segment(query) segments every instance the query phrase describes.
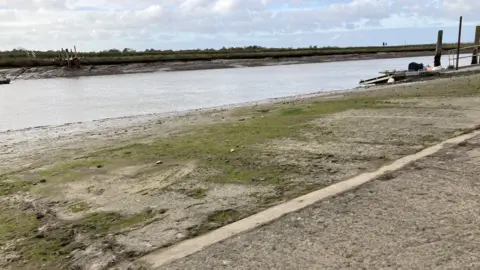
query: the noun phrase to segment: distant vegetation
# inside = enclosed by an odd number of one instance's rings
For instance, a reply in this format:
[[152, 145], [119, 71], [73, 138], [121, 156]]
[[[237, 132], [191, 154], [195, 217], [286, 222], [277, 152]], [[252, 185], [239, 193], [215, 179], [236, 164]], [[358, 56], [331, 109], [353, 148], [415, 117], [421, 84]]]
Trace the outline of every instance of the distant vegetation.
[[[283, 58], [334, 55], [355, 54], [390, 53], [413, 52], [429, 52], [435, 50], [435, 44], [425, 44], [421, 45], [364, 47], [322, 47], [312, 46], [304, 48], [267, 48], [259, 46], [224, 48], [216, 50], [215, 49], [173, 50], [162, 50], [148, 49], [144, 51], [136, 51], [132, 49], [126, 48], [122, 50], [117, 49], [113, 49], [97, 52], [82, 52], [78, 54], [83, 58], [82, 63], [88, 65], [132, 63], [143, 63], [165, 61], [192, 61], [226, 59], [247, 59], [270, 58]], [[31, 51], [22, 48], [18, 48], [11, 51], [0, 51], [0, 67], [24, 67], [45, 66], [52, 65], [52, 60], [60, 56], [60, 51], [33, 51], [34, 57]], [[455, 44], [444, 44], [444, 50], [448, 50], [457, 48]], [[473, 45], [471, 44], [462, 44], [462, 47]]]

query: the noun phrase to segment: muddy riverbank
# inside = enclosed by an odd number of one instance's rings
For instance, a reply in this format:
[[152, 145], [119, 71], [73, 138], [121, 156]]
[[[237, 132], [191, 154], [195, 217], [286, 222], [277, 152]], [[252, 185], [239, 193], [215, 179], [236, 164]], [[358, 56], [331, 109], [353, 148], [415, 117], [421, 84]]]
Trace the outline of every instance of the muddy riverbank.
[[50, 78], [87, 76], [110, 75], [141, 73], [165, 71], [179, 71], [196, 70], [249, 67], [301, 64], [331, 62], [344, 61], [381, 59], [411, 57], [432, 55], [432, 52], [404, 52], [400, 53], [353, 54], [324, 56], [283, 58], [275, 59], [270, 58], [260, 59], [242, 59], [228, 60], [169, 62], [162, 62], [138, 64], [133, 64], [82, 66], [80, 69], [70, 70], [63, 68], [51, 66], [44, 67], [24, 68], [0, 69], [0, 76], [16, 80]]
[[125, 270], [136, 258], [222, 226], [287, 200], [379, 167], [461, 133], [478, 125], [480, 100], [480, 74], [439, 80], [321, 96], [315, 95], [246, 104], [242, 107], [193, 111], [179, 115], [153, 115], [20, 130], [0, 133], [0, 258], [0, 269], [64, 269], [69, 266], [79, 269], [107, 269], [118, 262]]

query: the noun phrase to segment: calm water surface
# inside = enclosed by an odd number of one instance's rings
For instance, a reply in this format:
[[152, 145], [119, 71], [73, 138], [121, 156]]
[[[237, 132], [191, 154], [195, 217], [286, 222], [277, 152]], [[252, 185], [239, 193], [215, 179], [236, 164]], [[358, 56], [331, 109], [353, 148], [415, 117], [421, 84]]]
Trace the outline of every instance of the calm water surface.
[[[18, 81], [14, 81], [9, 85], [0, 85], [0, 131], [47, 125], [57, 125], [67, 123], [136, 115], [177, 111], [261, 100], [271, 98], [323, 91], [342, 90], [358, 86], [359, 80], [377, 76], [379, 71], [387, 69], [406, 69], [409, 63], [413, 61], [432, 65], [433, 57], [407, 58], [371, 60], [265, 67], [193, 71], [106, 76]], [[444, 58], [442, 63], [447, 64], [449, 58]], [[467, 63], [470, 59], [461, 59]]]

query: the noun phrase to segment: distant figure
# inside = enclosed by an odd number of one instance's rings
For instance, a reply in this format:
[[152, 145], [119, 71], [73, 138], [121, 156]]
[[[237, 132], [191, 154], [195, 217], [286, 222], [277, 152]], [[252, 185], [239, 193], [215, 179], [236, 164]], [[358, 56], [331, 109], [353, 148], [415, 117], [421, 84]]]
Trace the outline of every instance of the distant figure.
[[385, 47], [385, 42], [384, 43], [383, 41], [382, 46]]

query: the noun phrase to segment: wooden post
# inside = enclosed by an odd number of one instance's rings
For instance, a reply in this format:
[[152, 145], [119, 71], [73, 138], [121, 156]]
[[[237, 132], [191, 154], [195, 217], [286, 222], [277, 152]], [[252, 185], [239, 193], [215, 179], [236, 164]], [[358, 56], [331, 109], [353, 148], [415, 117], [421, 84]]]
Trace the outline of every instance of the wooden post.
[[474, 46], [473, 51], [472, 60], [471, 64], [474, 65], [479, 64], [477, 55], [479, 52], [478, 48], [480, 41], [480, 26], [476, 26], [475, 37], [474, 42]]
[[459, 61], [460, 49], [461, 39], [462, 23], [463, 18], [464, 17], [460, 16], [459, 29], [458, 38], [457, 51], [456, 66], [456, 70], [458, 70], [459, 66]]
[[70, 50], [72, 54], [71, 59], [71, 67], [78, 67], [77, 54], [76, 50], [76, 46], [73, 47], [75, 48]]
[[434, 58], [434, 67], [442, 66], [441, 65], [442, 48], [443, 40], [443, 30], [439, 30], [438, 33], [437, 39], [436, 50]]
[[68, 68], [71, 68], [71, 63], [70, 59], [69, 50], [67, 49], [65, 49], [66, 53], [66, 57], [67, 57], [66, 59]]

